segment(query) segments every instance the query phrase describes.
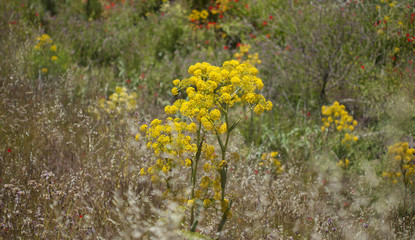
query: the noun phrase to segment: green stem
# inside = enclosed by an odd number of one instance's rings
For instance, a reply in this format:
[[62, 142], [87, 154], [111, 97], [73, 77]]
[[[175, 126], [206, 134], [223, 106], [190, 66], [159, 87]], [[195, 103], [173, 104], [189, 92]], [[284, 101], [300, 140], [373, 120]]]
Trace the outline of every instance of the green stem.
[[[199, 126], [197, 133], [197, 152], [195, 156], [193, 163], [192, 161], [191, 172], [192, 170], [191, 177], [191, 187], [192, 185], [191, 192], [191, 198], [193, 201], [195, 197], [196, 179], [197, 173], [198, 163], [200, 159], [202, 147], [204, 139], [204, 133], [202, 137], [201, 135], [201, 131], [202, 125], [200, 121]], [[191, 208], [191, 213], [190, 230], [191, 232], [195, 232], [197, 224], [197, 220], [195, 216], [194, 209], [194, 203]]]
[[[245, 113], [245, 114], [234, 123], [233, 124], [229, 129], [228, 127], [228, 132], [231, 132], [239, 123], [249, 112], [251, 112], [254, 107], [255, 106], [251, 106], [249, 110], [246, 112]], [[227, 127], [228, 125], [229, 127], [228, 122], [226, 119], [227, 125]], [[227, 116], [226, 114], [226, 118], [227, 120]]]
[[[226, 154], [227, 148], [229, 141], [230, 133], [231, 131], [229, 127], [229, 121], [228, 114], [225, 114], [225, 121], [227, 125], [228, 130], [227, 128], [226, 134], [227, 133], [226, 137], [225, 144], [223, 144], [220, 138], [218, 133], [216, 131], [216, 134], [221, 146], [222, 157], [222, 161], [226, 161], [225, 162], [219, 171], [220, 172], [221, 182], [221, 201], [223, 202], [225, 198], [225, 194], [227, 178], [227, 171]], [[227, 218], [227, 213], [229, 210], [229, 206], [228, 208], [224, 210], [221, 221], [220, 222], [218, 226], [217, 233], [219, 233], [219, 237]], [[234, 127], [239, 123], [239, 119], [233, 126]]]

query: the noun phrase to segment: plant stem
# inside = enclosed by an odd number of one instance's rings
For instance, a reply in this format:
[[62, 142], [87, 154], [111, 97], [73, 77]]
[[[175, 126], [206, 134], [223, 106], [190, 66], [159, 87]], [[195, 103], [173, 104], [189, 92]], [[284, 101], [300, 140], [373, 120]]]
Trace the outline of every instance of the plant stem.
[[[201, 154], [202, 147], [204, 139], [204, 133], [202, 137], [201, 134], [202, 123], [200, 122], [199, 122], [199, 127], [197, 133], [197, 152], [195, 156], [193, 163], [192, 161], [191, 172], [191, 197], [192, 201], [195, 197], [195, 194], [196, 180], [198, 164]], [[191, 212], [190, 229], [191, 232], [195, 232], [197, 224], [197, 220], [195, 216], [194, 207], [194, 203], [191, 208]]]

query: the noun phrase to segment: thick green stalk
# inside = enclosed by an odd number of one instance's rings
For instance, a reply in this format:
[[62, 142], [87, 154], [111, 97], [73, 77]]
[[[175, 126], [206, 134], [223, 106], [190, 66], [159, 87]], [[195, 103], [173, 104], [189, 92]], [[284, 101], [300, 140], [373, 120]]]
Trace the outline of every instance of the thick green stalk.
[[[226, 137], [225, 144], [222, 144], [222, 142], [217, 132], [216, 134], [221, 146], [222, 157], [222, 161], [226, 161], [225, 162], [220, 170], [221, 182], [221, 201], [223, 202], [225, 199], [225, 194], [227, 179], [227, 173], [226, 154], [227, 148], [229, 141], [230, 133], [231, 129], [229, 127], [229, 120], [228, 115], [226, 110], [225, 119], [225, 121], [228, 129], [227, 129], [226, 133], [227, 133]], [[227, 212], [230, 210], [228, 209], [229, 208], [225, 209], [223, 213], [222, 218], [218, 226], [217, 233], [219, 233], [220, 234], [227, 219]], [[239, 119], [231, 128], [233, 129], [239, 122]]]
[[[197, 147], [197, 152], [191, 166], [191, 194], [191, 199], [194, 200], [195, 196], [196, 179], [197, 173], [198, 164], [201, 154], [202, 146], [204, 139], [204, 133], [202, 137], [201, 134], [201, 123], [200, 121], [199, 126], [197, 133], [197, 143], [198, 149]], [[190, 227], [190, 231], [195, 232], [197, 224], [197, 219], [195, 219], [194, 204], [193, 204], [191, 208], [191, 216]]]

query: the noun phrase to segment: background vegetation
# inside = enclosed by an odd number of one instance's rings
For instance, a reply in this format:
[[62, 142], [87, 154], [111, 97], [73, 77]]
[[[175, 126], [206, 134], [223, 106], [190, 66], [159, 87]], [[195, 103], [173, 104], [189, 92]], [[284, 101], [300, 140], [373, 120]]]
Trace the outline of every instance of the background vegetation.
[[[413, 239], [415, 235], [414, 156], [410, 149], [415, 148], [415, 44], [415, 4], [410, 0], [329, 1], [287, 0], [216, 0], [211, 1], [157, 0], [84, 0], [64, 1], [42, 0], [0, 1], [0, 180], [0, 239], [208, 239], [212, 238], [231, 239]], [[259, 116], [251, 111], [232, 133], [229, 150], [238, 153], [239, 161], [233, 161], [229, 167], [227, 188], [232, 202], [232, 213], [219, 236], [216, 231], [219, 214], [211, 211], [201, 212], [197, 233], [189, 232], [189, 209], [186, 205], [171, 201], [163, 195], [164, 187], [140, 175], [140, 168], [147, 167], [152, 155], [141, 141], [134, 140], [139, 127], [155, 118], [165, 118], [164, 108], [178, 99], [171, 92], [173, 79], [189, 78], [188, 68], [198, 62], [206, 62], [219, 67], [225, 60], [251, 60], [264, 84], [261, 94], [274, 105], [274, 109]], [[331, 106], [337, 100], [358, 123], [352, 132], [359, 138], [347, 148], [348, 165], [337, 164], [346, 159], [339, 155], [339, 133], [334, 130], [322, 130], [322, 106]], [[277, 151], [283, 171], [276, 174], [261, 159], [262, 154]], [[116, 87], [125, 87], [126, 99], [112, 106], [110, 96], [116, 92]], [[404, 155], [388, 147], [400, 142], [407, 142]], [[238, 117], [245, 109], [237, 107], [233, 114]]]

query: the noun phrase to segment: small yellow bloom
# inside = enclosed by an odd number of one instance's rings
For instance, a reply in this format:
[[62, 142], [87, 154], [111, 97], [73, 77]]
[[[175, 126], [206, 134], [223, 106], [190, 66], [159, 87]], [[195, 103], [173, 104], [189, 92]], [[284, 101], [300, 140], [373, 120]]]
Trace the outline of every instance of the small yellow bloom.
[[135, 140], [138, 141], [139, 141], [140, 135], [140, 133], [137, 133], [135, 136]]
[[50, 50], [56, 52], [57, 50], [57, 46], [56, 45], [52, 45], [50, 48]]
[[140, 128], [141, 133], [142, 132], [145, 132], [147, 130], [148, 126], [145, 124], [143, 124]]
[[205, 199], [203, 202], [204, 207], [208, 207], [210, 203], [210, 200], [209, 199]]
[[185, 161], [185, 165], [188, 167], [190, 167], [192, 164], [192, 162], [188, 157]]
[[200, 17], [203, 19], [206, 19], [208, 16], [208, 12], [206, 10], [202, 10], [200, 13]]
[[219, 120], [221, 116], [221, 114], [219, 110], [217, 109], [215, 109], [210, 112], [210, 116], [212, 120]]
[[179, 81], [181, 80], [177, 79], [173, 81], [174, 86], [176, 86], [181, 82]]
[[178, 95], [178, 88], [176, 87], [174, 87], [171, 92], [172, 92], [173, 95]]
[[218, 131], [219, 134], [222, 134], [226, 132], [227, 130], [227, 124], [225, 123], [223, 124], [222, 124]]
[[41, 71], [42, 73], [46, 74], [48, 71], [48, 69], [46, 68], [42, 68]]
[[58, 58], [57, 56], [52, 56], [51, 59], [51, 61], [55, 61], [59, 59]]
[[188, 200], [187, 205], [188, 207], [192, 207], [194, 203], [194, 199], [190, 199], [192, 200]]

